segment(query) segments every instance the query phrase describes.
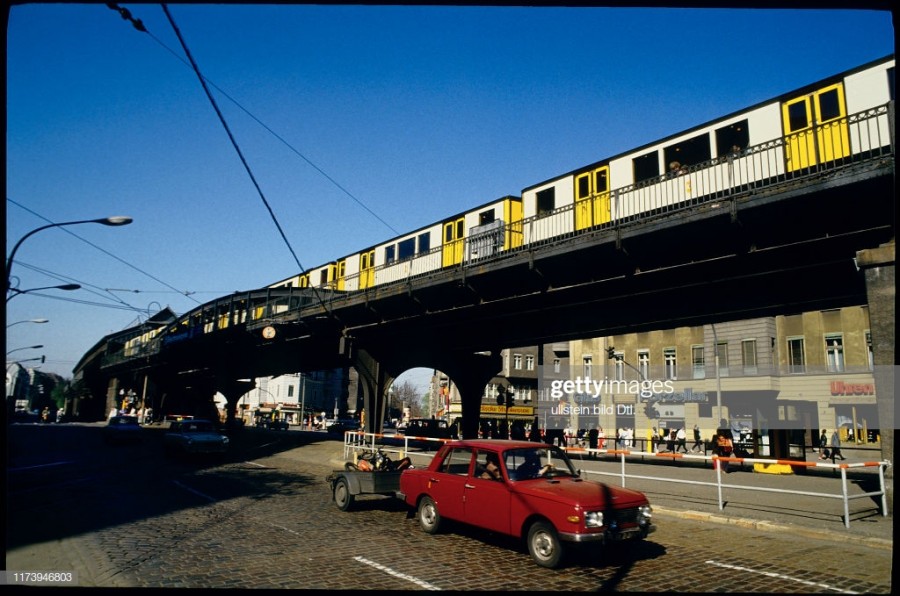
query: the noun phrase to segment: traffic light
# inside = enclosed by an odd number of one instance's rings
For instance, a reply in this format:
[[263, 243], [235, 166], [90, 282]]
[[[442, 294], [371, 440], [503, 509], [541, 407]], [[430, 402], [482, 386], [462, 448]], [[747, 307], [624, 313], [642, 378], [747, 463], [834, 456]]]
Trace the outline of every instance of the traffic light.
[[506, 401], [506, 388], [503, 386], [498, 386], [497, 391], [497, 405], [501, 406], [505, 405]]
[[506, 399], [505, 404], [507, 408], [513, 406], [514, 404], [514, 392], [510, 389], [508, 389], [506, 395]]

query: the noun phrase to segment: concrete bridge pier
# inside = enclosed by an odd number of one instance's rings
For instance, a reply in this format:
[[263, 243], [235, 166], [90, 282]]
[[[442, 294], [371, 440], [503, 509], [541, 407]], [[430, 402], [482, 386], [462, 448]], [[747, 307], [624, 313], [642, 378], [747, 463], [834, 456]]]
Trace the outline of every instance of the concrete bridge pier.
[[235, 420], [236, 408], [242, 397], [249, 391], [256, 387], [256, 381], [252, 379], [230, 379], [218, 377], [216, 385], [217, 390], [226, 398], [226, 419], [225, 423], [227, 427], [232, 428]]
[[502, 371], [502, 359], [500, 349], [494, 349], [488, 352], [449, 355], [442, 357], [437, 367], [450, 377], [459, 390], [462, 410], [462, 419], [461, 438], [470, 439], [477, 438], [480, 420], [481, 403], [485, 387], [493, 377]]
[[[859, 251], [857, 255], [857, 265], [865, 276], [867, 297], [873, 346], [874, 368], [874, 380], [876, 388], [876, 403], [879, 419], [879, 428], [881, 435], [882, 459], [893, 461], [894, 455], [894, 434], [896, 423], [894, 407], [895, 357], [895, 242], [891, 241], [876, 248]], [[889, 511], [893, 511], [893, 467], [889, 466], [885, 472], [885, 489]]]
[[378, 433], [382, 431], [387, 399], [387, 392], [397, 375], [389, 372], [389, 366], [382, 361], [377, 359], [365, 349], [354, 350], [351, 361], [358, 374], [359, 382], [363, 390], [364, 404], [363, 408], [365, 415], [363, 422], [363, 432]]

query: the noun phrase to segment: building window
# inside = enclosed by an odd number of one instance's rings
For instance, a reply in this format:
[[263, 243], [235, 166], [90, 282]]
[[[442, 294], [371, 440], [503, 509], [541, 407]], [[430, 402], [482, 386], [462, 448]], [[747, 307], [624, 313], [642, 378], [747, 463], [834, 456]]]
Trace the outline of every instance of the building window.
[[514, 354], [513, 359], [514, 362], [513, 367], [516, 370], [521, 370], [522, 368], [522, 355], [520, 354]]
[[663, 352], [665, 367], [665, 378], [668, 380], [673, 380], [677, 379], [676, 354], [676, 348], [672, 347], [664, 348]]
[[287, 390], [288, 388], [288, 393], [287, 397], [293, 397], [295, 393], [294, 392], [295, 386], [293, 385], [288, 385]]
[[554, 358], [553, 363], [553, 369], [555, 373], [557, 373], [561, 372], [561, 362], [559, 358]]
[[789, 373], [794, 374], [801, 374], [805, 373], [805, 360], [804, 339], [800, 337], [789, 338], [787, 340]]
[[642, 379], [643, 380], [649, 379], [650, 355], [648, 350], [638, 350], [637, 354], [638, 362], [638, 369]]
[[704, 346], [700, 345], [695, 345], [691, 347], [692, 355], [692, 361], [693, 379], [701, 379], [705, 378], [705, 361]]
[[757, 356], [757, 343], [755, 339], [742, 340], [742, 351], [743, 373], [745, 375], [758, 375]]
[[624, 360], [624, 352], [615, 352], [614, 365], [614, 376], [615, 380], [620, 381], [624, 381], [624, 367], [625, 369]]
[[727, 377], [729, 374], [727, 342], [720, 342], [716, 344], [716, 349], [718, 364], [718, 377]]
[[588, 355], [583, 357], [583, 379], [592, 379], [592, 356]]
[[534, 355], [528, 354], [530, 355], [526, 355], [526, 370], [531, 371], [535, 370], [534, 369]]
[[842, 334], [825, 334], [827, 368], [829, 372], [844, 372], [844, 360]]
[[866, 330], [865, 334], [865, 338], [867, 351], [867, 359], [869, 370], [874, 370], [874, 353], [872, 341], [871, 331]]

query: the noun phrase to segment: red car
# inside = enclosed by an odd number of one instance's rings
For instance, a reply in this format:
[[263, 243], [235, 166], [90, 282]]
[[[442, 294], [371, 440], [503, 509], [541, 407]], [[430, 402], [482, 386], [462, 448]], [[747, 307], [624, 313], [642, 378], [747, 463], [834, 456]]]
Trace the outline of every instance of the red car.
[[582, 479], [563, 450], [543, 443], [497, 440], [460, 440], [443, 445], [427, 468], [408, 469], [401, 475], [399, 496], [415, 510], [420, 525], [426, 533], [437, 533], [444, 519], [461, 522], [525, 540], [530, 554], [537, 565], [554, 569], [562, 561], [565, 543], [605, 544], [614, 541], [644, 538], [655, 529], [651, 522], [651, 508], [646, 497], [640, 492]]

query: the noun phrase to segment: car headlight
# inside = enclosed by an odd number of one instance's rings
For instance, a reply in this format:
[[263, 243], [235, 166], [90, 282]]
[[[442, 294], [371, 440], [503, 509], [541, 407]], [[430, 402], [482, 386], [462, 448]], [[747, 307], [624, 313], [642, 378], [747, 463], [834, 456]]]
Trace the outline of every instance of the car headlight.
[[585, 513], [585, 526], [589, 528], [596, 527], [603, 527], [603, 521], [604, 517], [602, 511], [590, 511]]
[[648, 523], [652, 517], [652, 509], [650, 505], [644, 505], [639, 507], [639, 513], [640, 523]]
[[222, 439], [223, 444], [228, 444], [229, 442], [229, 438], [225, 436], [223, 436]]

